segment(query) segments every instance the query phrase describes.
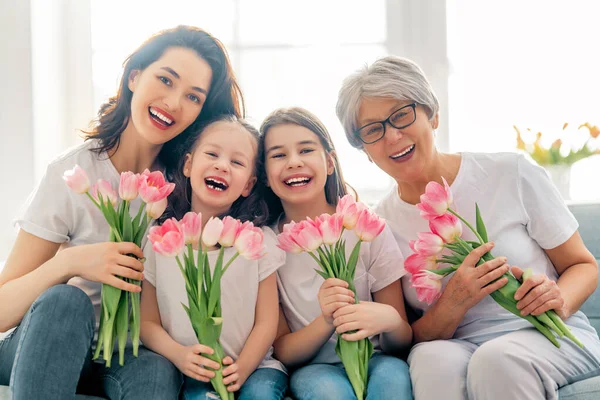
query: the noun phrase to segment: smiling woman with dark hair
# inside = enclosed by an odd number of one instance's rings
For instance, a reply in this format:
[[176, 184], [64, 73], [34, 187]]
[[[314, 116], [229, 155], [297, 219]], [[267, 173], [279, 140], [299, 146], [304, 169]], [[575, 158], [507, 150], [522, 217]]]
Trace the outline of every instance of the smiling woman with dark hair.
[[[577, 230], [578, 224], [542, 168], [516, 154], [442, 153], [435, 146], [435, 130], [438, 126], [439, 103], [422, 70], [411, 60], [388, 56], [349, 76], [344, 82], [338, 96], [337, 113], [350, 143], [365, 152], [369, 159], [396, 181], [394, 188], [379, 204], [376, 211], [387, 220], [403, 253], [411, 255], [410, 241], [429, 229], [416, 206], [430, 181], [442, 182], [442, 177], [448, 181], [454, 195], [454, 209], [468, 220], [475, 220], [474, 203], [478, 204], [485, 219], [489, 235], [496, 242], [475, 250], [455, 273], [444, 279], [442, 296], [431, 306], [419, 301], [407, 275], [402, 280], [406, 302], [421, 316], [412, 325], [415, 343], [408, 358], [415, 397], [425, 399], [557, 399], [557, 388], [590, 376], [600, 370], [600, 339], [579, 308], [596, 287], [598, 279], [596, 260], [586, 248]], [[517, 306], [523, 315], [541, 313], [553, 308], [585, 345], [583, 349], [566, 340], [558, 350], [525, 320], [507, 312], [487, 295], [506, 284], [506, 279], [498, 279], [509, 270], [507, 261], [513, 264], [532, 268], [535, 274], [516, 292]], [[475, 261], [493, 246], [497, 258], [475, 268]], [[513, 266], [513, 275], [520, 277], [523, 270]], [[466, 240], [475, 239], [465, 232]]]
[[[11, 334], [0, 342], [0, 385], [10, 383], [13, 399], [73, 399], [77, 390], [105, 395], [112, 399], [177, 399], [181, 380], [176, 368], [163, 357], [141, 348], [137, 360], [129, 352], [123, 368], [114, 360], [110, 369], [91, 360], [91, 349], [99, 314], [102, 283], [130, 291], [140, 291], [139, 287], [117, 277], [143, 280], [143, 264], [131, 254], [143, 259], [143, 252], [134, 243], [109, 243], [109, 229], [102, 214], [83, 196], [71, 192], [62, 179], [63, 173], [77, 164], [86, 170], [92, 182], [100, 178], [118, 187], [121, 172], [163, 169], [177, 164], [175, 148], [204, 120], [222, 114], [243, 114], [243, 100], [224, 47], [215, 37], [198, 28], [182, 26], [153, 35], [126, 59], [118, 93], [100, 108], [96, 125], [84, 143], [66, 152], [50, 163], [42, 180], [28, 201], [24, 214], [17, 220], [20, 231], [0, 277], [0, 332], [16, 327]], [[137, 211], [139, 203], [130, 208]]]

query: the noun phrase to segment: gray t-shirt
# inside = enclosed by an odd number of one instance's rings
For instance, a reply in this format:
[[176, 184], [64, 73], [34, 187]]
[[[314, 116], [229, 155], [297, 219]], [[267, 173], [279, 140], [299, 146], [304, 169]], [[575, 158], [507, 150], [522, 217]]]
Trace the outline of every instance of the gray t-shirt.
[[[274, 273], [285, 263], [286, 255], [284, 251], [276, 247], [275, 233], [269, 227], [263, 227], [265, 255], [258, 260], [247, 260], [239, 255], [230, 266], [221, 279], [221, 298], [223, 325], [220, 340], [226, 354], [237, 361], [254, 326], [256, 304], [258, 296], [259, 283]], [[166, 257], [155, 253], [149, 241], [143, 251], [146, 257], [144, 276], [155, 287], [162, 325], [172, 338], [179, 343], [186, 346], [199, 343], [183, 305], [189, 305], [184, 282], [175, 257]], [[274, 368], [286, 372], [284, 366], [277, 360], [272, 358], [272, 347], [265, 356], [258, 368]], [[209, 251], [208, 258], [213, 272], [219, 250]], [[235, 248], [225, 248], [224, 264], [235, 254]], [[196, 258], [198, 252], [194, 251]]]
[[[301, 330], [322, 314], [318, 299], [318, 293], [324, 279], [313, 270], [319, 267], [311, 256], [307, 253], [293, 254], [288, 252], [286, 263], [277, 271], [280, 302], [291, 332]], [[390, 230], [386, 225], [382, 233], [371, 242], [365, 242], [361, 244], [360, 254], [355, 273], [355, 283], [358, 299], [362, 301], [372, 301], [372, 294], [386, 287], [406, 274], [404, 267], [404, 259]], [[342, 362], [334, 351], [338, 335], [334, 333], [311, 361], [311, 363], [337, 363]], [[346, 254], [347, 260], [358, 239], [354, 231], [344, 231], [343, 236], [346, 241]], [[379, 345], [378, 334], [370, 338], [375, 349], [380, 350]]]

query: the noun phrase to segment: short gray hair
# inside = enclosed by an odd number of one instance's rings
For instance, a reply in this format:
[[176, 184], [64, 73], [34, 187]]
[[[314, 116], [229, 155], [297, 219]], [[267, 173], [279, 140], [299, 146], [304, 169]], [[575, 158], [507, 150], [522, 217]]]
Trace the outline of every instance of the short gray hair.
[[439, 110], [439, 102], [431, 86], [420, 67], [411, 60], [395, 56], [388, 56], [379, 59], [369, 66], [366, 65], [346, 78], [343, 82], [338, 94], [338, 99], [336, 107], [336, 113], [345, 131], [348, 140], [352, 146], [359, 149], [363, 149], [363, 143], [355, 135], [359, 107], [363, 98], [372, 97], [387, 97], [402, 100], [412, 100], [425, 107], [429, 119], [433, 119]]

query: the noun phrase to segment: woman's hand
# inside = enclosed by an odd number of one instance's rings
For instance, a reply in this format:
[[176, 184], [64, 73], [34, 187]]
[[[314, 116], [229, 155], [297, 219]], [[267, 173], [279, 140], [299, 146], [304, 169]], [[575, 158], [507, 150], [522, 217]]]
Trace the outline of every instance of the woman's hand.
[[215, 372], [204, 368], [207, 367], [217, 371], [220, 367], [219, 363], [200, 355], [205, 354], [211, 355], [214, 351], [210, 347], [199, 344], [189, 346], [181, 346], [172, 361], [179, 370], [188, 377], [204, 382], [208, 382], [215, 376]]
[[348, 283], [343, 280], [335, 278], [326, 279], [319, 289], [318, 298], [322, 313], [326, 322], [331, 325], [333, 322], [333, 314], [342, 307], [355, 303], [354, 297], [354, 293], [348, 289]]
[[[136, 244], [129, 242], [105, 242], [101, 243], [75, 246], [58, 252], [58, 256], [63, 257], [63, 260], [71, 266], [72, 275], [81, 277], [88, 280], [107, 284], [122, 290], [133, 292], [138, 292], [141, 290], [140, 286], [135, 285], [118, 278], [119, 277], [143, 281], [143, 263], [139, 260], [144, 258], [143, 252]], [[133, 258], [127, 254], [132, 254], [140, 259]]]
[[505, 257], [498, 257], [494, 259], [477, 266], [477, 263], [482, 256], [493, 248], [493, 243], [486, 243], [473, 250], [465, 259], [448, 282], [438, 302], [445, 302], [450, 309], [459, 309], [464, 315], [470, 309], [481, 301], [486, 296], [499, 289], [508, 283], [508, 279], [501, 276], [510, 270]]
[[244, 383], [248, 377], [247, 374], [242, 371], [237, 363], [233, 361], [231, 357], [228, 356], [223, 359], [223, 366], [228, 365], [222, 370], [223, 376], [223, 382], [227, 387], [228, 392], [234, 392], [239, 390]]
[[[334, 319], [333, 323], [338, 334], [342, 334], [342, 339], [350, 341], [355, 341], [384, 332], [389, 332], [399, 327], [403, 323], [402, 319], [394, 307], [386, 304], [365, 301], [357, 304], [348, 305], [340, 308], [333, 314]], [[345, 334], [343, 333], [356, 330], [356, 333]]]
[[[515, 293], [515, 300], [517, 300], [517, 309], [521, 310], [521, 315], [524, 316], [530, 315], [537, 316], [549, 310], [554, 310], [562, 320], [568, 318], [566, 304], [562, 296], [560, 288], [555, 282], [543, 274], [537, 274], [526, 279]], [[513, 266], [512, 269], [513, 275], [520, 280], [523, 274], [523, 269]]]

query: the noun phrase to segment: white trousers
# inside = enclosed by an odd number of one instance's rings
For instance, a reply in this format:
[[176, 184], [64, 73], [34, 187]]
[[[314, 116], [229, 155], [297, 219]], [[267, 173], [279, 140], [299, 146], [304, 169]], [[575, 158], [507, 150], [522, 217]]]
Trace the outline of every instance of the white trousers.
[[586, 345], [583, 350], [568, 339], [559, 340], [561, 347], [557, 348], [533, 327], [502, 335], [479, 345], [461, 339], [441, 340], [420, 343], [413, 347], [408, 358], [415, 400], [475, 400], [512, 399], [516, 400], [557, 399], [557, 390], [563, 386], [593, 376], [600, 374], [600, 342], [595, 332], [571, 327], [572, 332]]

